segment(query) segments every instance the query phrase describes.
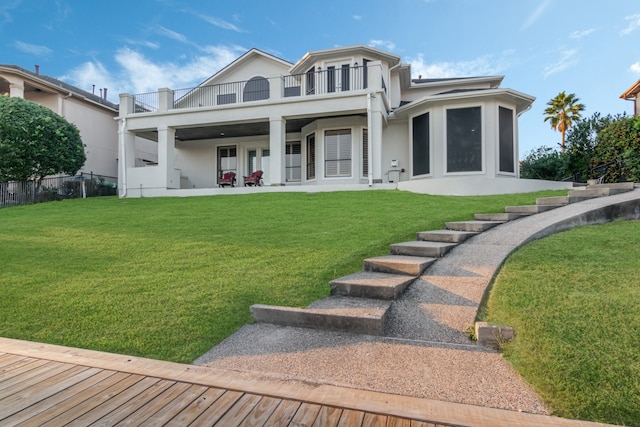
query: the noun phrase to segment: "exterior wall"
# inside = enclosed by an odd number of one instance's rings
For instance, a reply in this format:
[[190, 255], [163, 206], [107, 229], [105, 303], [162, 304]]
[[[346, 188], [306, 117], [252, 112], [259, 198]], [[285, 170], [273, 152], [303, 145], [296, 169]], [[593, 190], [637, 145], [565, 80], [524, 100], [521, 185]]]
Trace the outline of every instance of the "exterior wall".
[[408, 180], [411, 176], [410, 149], [409, 125], [407, 120], [392, 120], [383, 131], [382, 158], [382, 165], [383, 183], [396, 182]]

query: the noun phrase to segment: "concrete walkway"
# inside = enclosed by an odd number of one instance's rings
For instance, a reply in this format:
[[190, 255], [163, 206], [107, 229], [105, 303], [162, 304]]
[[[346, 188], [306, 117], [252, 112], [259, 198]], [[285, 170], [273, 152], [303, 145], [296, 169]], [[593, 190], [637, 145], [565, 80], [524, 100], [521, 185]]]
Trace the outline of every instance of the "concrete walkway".
[[193, 363], [200, 365], [247, 372], [257, 372], [281, 381], [289, 379], [461, 403], [518, 411], [545, 414], [547, 410], [536, 394], [529, 388], [495, 350], [477, 345], [468, 339], [466, 330], [472, 325], [483, 294], [500, 266], [512, 251], [531, 240], [581, 225], [607, 222], [616, 219], [640, 219], [640, 188], [631, 192], [583, 201], [506, 223], [473, 237], [455, 248], [425, 271], [392, 306], [383, 337], [260, 324], [247, 325]]

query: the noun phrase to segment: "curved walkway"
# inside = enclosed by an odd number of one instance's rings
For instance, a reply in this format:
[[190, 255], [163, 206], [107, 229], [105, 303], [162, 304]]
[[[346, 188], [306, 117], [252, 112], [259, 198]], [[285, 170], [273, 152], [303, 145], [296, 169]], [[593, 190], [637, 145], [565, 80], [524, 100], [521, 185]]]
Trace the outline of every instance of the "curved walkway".
[[465, 331], [473, 322], [483, 294], [500, 266], [512, 251], [531, 240], [580, 225], [608, 222], [614, 219], [640, 219], [640, 188], [631, 192], [583, 201], [506, 223], [473, 237], [455, 248], [425, 271], [393, 305], [385, 334], [381, 337], [288, 327], [259, 323], [247, 325], [197, 360], [195, 364], [231, 370], [255, 372], [279, 380], [296, 380], [445, 401], [542, 414], [547, 412], [543, 403], [502, 358], [500, 354], [489, 348], [478, 346], [469, 341]]

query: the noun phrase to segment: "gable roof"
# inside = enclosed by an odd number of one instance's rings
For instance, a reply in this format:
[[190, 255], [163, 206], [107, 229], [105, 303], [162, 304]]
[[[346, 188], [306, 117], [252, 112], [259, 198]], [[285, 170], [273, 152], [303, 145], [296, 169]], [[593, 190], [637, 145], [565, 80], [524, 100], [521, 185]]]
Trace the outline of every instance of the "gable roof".
[[249, 61], [255, 57], [262, 57], [284, 66], [288, 69], [292, 66], [292, 63], [280, 58], [255, 48], [254, 47], [221, 69], [197, 86], [203, 86], [232, 72], [242, 64]]
[[637, 98], [638, 97], [638, 93], [640, 93], [640, 80], [637, 81], [637, 82], [628, 89], [621, 96], [620, 94], [620, 98], [627, 100], [632, 100]]
[[373, 58], [388, 61], [391, 67], [400, 64], [400, 57], [390, 53], [364, 45], [353, 45], [355, 46], [340, 47], [322, 50], [308, 52], [299, 60], [294, 64], [290, 72], [294, 74], [307, 71], [310, 64], [320, 59], [328, 59], [348, 55], [353, 55], [357, 53], [369, 56]]
[[86, 91], [55, 78], [45, 75], [33, 72], [19, 66], [10, 64], [0, 64], [0, 72], [4, 71], [10, 73], [17, 74], [29, 80], [34, 81], [51, 89], [62, 92], [72, 93], [90, 102], [99, 104], [114, 111], [118, 111], [119, 105], [111, 102], [99, 96]]

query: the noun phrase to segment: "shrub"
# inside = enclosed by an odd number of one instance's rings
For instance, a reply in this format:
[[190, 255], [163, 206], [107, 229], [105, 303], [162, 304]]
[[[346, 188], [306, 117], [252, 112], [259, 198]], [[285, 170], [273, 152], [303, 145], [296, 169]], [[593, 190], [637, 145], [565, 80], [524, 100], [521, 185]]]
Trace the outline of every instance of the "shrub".
[[597, 139], [597, 144], [594, 159], [597, 165], [603, 166], [603, 174], [605, 182], [634, 181], [640, 181], [640, 116], [634, 117], [625, 117], [613, 122], [599, 132]]

